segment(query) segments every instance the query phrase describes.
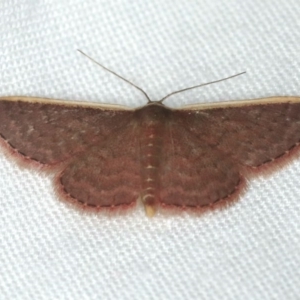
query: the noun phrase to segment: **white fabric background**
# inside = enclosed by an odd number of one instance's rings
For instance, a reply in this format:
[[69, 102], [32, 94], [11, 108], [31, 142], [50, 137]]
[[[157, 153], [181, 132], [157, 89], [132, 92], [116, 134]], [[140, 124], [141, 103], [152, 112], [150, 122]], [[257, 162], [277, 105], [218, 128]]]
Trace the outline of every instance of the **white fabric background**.
[[[248, 190], [239, 202], [225, 210], [206, 214], [197, 218], [187, 214], [169, 217], [159, 215], [148, 220], [141, 207], [124, 216], [109, 217], [102, 214], [83, 214], [58, 201], [53, 191], [50, 178], [26, 169], [22, 169], [0, 154], [0, 299], [300, 299], [300, 230], [299, 225], [300, 199], [300, 160], [295, 160], [288, 166], [267, 178], [258, 178], [252, 181]], [[93, 64], [75, 50], [80, 48], [108, 67], [128, 78], [147, 91], [152, 99], [159, 99], [174, 90], [228, 76], [243, 71], [248, 73], [235, 79], [177, 95], [165, 102], [172, 106], [202, 102], [249, 99], [274, 95], [300, 95], [300, 5], [298, 0], [197, 0], [156, 0], [142, 1], [122, 0], [50, 1], [2, 0], [0, 4], [0, 95], [19, 95], [123, 104], [135, 107], [145, 104], [145, 99], [140, 92]]]

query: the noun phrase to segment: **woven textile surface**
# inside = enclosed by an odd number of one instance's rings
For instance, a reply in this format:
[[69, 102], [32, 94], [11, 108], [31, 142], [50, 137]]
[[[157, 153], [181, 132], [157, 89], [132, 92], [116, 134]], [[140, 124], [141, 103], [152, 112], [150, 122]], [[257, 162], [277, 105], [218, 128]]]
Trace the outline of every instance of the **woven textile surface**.
[[[156, 215], [153, 219], [147, 219], [141, 206], [127, 214], [120, 216], [82, 213], [58, 200], [53, 190], [51, 178], [25, 168], [20, 168], [1, 153], [0, 161], [0, 299], [250, 299], [299, 299], [300, 289], [300, 180], [300, 160], [294, 160], [289, 165], [267, 177], [259, 177], [250, 182], [247, 190], [238, 202], [223, 210], [210, 212], [198, 217], [185, 213], [173, 216]], [[88, 0], [58, 1], [2, 0], [0, 4], [0, 96], [18, 95], [119, 104], [137, 107], [145, 104], [146, 100], [140, 92], [89, 61], [76, 50], [81, 49], [106, 66], [142, 87], [154, 101], [171, 92], [190, 86], [223, 78], [244, 71], [248, 74], [227, 81], [179, 94], [168, 99], [165, 104], [175, 108], [187, 104], [249, 99], [278, 95], [300, 95], [300, 5], [298, 0], [226, 0], [200, 0], [196, 1], [170, 0], [128, 1]]]

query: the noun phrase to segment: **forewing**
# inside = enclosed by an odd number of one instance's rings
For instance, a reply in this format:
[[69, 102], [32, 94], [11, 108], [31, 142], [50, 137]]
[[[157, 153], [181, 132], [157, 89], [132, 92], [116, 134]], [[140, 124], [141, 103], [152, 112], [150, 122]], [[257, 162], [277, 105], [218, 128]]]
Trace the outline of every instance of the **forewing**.
[[106, 139], [104, 143], [96, 143], [87, 151], [83, 154], [76, 157], [61, 174], [57, 178], [58, 189], [66, 196], [84, 205], [94, 207], [110, 207], [133, 204], [137, 199], [141, 190], [139, 156], [139, 150], [138, 136], [136, 132], [137, 127], [133, 121], [115, 131], [113, 135]]
[[132, 114], [132, 110], [96, 105], [91, 106], [81, 103], [42, 99], [37, 98], [7, 97], [5, 98], [0, 98], [0, 135], [2, 139], [2, 144], [10, 146], [20, 154], [28, 159], [36, 161], [42, 164], [47, 164], [52, 165], [65, 160], [77, 153], [84, 151], [90, 146], [97, 143], [99, 145], [117, 129], [126, 125]]
[[273, 161], [287, 153], [294, 148], [299, 145], [300, 137], [300, 98], [294, 97], [272, 97], [274, 98], [260, 99], [238, 103], [217, 105], [207, 108], [199, 106], [198, 109], [176, 111], [175, 116], [184, 127], [198, 139], [199, 143], [207, 145], [210, 149], [214, 149], [225, 153], [237, 162], [245, 166], [258, 167], [266, 163]]

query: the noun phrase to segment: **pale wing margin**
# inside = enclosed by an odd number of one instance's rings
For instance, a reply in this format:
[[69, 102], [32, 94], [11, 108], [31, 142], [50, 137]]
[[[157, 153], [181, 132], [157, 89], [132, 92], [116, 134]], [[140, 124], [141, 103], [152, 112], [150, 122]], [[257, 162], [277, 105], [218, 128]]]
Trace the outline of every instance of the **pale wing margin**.
[[182, 107], [181, 110], [204, 110], [218, 108], [236, 107], [245, 106], [269, 104], [278, 103], [299, 103], [300, 101], [300, 97], [290, 96], [272, 96], [274, 97], [261, 98], [246, 100], [236, 101], [238, 100], [232, 101], [215, 102], [211, 103], [203, 103], [188, 105]]
[[67, 106], [79, 106], [102, 109], [109, 110], [133, 110], [129, 107], [120, 105], [112, 104], [107, 104], [91, 102], [77, 101], [71, 101], [55, 99], [47, 98], [32, 97], [16, 96], [9, 96], [5, 97], [0, 97], [0, 101], [19, 101], [33, 103], [53, 104]]

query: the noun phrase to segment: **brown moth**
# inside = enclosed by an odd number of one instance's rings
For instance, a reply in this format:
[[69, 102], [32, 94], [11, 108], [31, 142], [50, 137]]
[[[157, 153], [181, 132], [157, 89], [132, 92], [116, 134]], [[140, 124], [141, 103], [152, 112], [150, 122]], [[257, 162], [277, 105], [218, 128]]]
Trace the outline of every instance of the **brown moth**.
[[[244, 101], [194, 105], [180, 109], [172, 109], [165, 106], [162, 101], [179, 91], [173, 93], [156, 102], [150, 100], [146, 93], [135, 85], [149, 100], [145, 106], [135, 109], [117, 106], [26, 97], [0, 97], [0, 129], [1, 145], [11, 154], [26, 164], [52, 170], [56, 173], [55, 186], [62, 197], [90, 207], [101, 208], [126, 207], [134, 204], [139, 198], [144, 205], [147, 215], [152, 216], [158, 206], [170, 207], [199, 208], [214, 207], [218, 204], [236, 198], [245, 186], [245, 179], [257, 174], [267, 166], [273, 167], [298, 152], [300, 140], [300, 97], [275, 97]], [[112, 73], [128, 82], [129, 81], [109, 70]]]

